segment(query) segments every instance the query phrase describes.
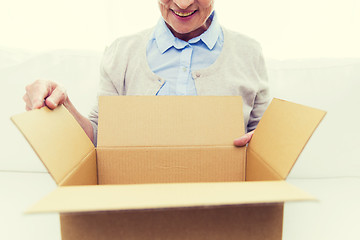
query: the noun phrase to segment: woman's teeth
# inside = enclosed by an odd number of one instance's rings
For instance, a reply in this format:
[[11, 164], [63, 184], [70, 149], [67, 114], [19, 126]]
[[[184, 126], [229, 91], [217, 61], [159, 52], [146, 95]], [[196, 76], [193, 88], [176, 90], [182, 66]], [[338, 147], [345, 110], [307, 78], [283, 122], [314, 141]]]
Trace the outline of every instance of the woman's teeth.
[[175, 14], [181, 17], [187, 17], [193, 14], [193, 12], [194, 14], [196, 10], [191, 12], [186, 13], [175, 11], [173, 11]]

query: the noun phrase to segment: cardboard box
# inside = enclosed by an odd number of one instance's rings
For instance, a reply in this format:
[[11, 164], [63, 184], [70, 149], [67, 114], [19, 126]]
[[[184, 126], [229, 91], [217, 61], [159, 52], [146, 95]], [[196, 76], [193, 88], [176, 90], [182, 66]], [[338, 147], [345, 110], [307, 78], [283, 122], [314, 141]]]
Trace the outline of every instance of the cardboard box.
[[289, 184], [285, 180], [302, 149], [325, 114], [323, 111], [280, 100], [274, 99], [265, 113], [248, 147], [233, 147], [233, 140], [244, 133], [241, 97], [227, 97], [133, 96], [109, 96], [99, 98], [99, 116], [98, 145], [96, 149], [71, 114], [63, 106], [51, 111], [45, 107], [12, 117], [13, 121], [27, 139], [47, 168], [59, 187], [29, 209], [28, 213], [42, 213], [53, 212], [60, 213], [62, 239], [215, 239], [282, 239], [282, 231], [284, 202], [310, 200], [314, 198]]

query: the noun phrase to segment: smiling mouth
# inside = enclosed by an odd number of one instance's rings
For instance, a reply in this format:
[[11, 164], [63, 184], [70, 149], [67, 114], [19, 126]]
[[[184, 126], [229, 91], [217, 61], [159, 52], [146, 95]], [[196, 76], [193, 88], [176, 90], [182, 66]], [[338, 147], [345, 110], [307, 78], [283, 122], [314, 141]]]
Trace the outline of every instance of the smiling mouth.
[[194, 14], [197, 10], [191, 11], [193, 12], [189, 12], [183, 13], [185, 12], [179, 12], [174, 10], [170, 10], [175, 13], [175, 15], [179, 16], [180, 17], [185, 17], [183, 18], [188, 17]]

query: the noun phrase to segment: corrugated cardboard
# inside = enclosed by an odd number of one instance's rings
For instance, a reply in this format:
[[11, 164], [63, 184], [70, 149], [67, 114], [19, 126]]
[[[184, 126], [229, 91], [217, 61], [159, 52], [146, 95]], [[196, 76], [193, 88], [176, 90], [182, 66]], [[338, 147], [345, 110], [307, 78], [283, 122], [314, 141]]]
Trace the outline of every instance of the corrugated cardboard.
[[59, 184], [94, 148], [94, 146], [80, 126], [64, 107], [60, 107], [52, 111], [47, 108], [43, 108], [39, 110], [30, 111], [13, 117], [12, 119], [15, 124], [21, 131], [44, 164], [57, 184]]
[[296, 201], [314, 199], [310, 195], [283, 181], [264, 181], [262, 182], [237, 182], [199, 183], [156, 184], [113, 185], [73, 186], [63, 187], [59, 188], [44, 198], [31, 208], [28, 212], [53, 212], [68, 213], [119, 210], [152, 209], [156, 209], [186, 207], [197, 207], [220, 206], [246, 204], [271, 203], [276, 203], [286, 201]]
[[[233, 146], [233, 140], [244, 133], [241, 97], [161, 97], [127, 96], [123, 97], [99, 97], [99, 129], [98, 148], [93, 147], [82, 130], [63, 106], [51, 111], [45, 108], [14, 116], [12, 119], [28, 140], [59, 185], [57, 189], [28, 210], [33, 213], [48, 212], [59, 212], [61, 218], [62, 238], [66, 240], [75, 239], [214, 239], [282, 239], [283, 202], [288, 201], [312, 200], [312, 197], [284, 181], [307, 141], [325, 114], [322, 111], [275, 99], [269, 107], [259, 125], [247, 150]], [[49, 125], [51, 130], [38, 130]]]
[[100, 148], [97, 150], [98, 162], [97, 160], [98, 168], [99, 184], [130, 184], [153, 183], [175, 183], [194, 182], [245, 181], [245, 160], [244, 149], [227, 146], [219, 146], [213, 147], [205, 146], [203, 147], [141, 147], [119, 148]]
[[244, 134], [244, 128], [242, 108], [242, 101], [240, 97], [225, 97], [171, 96], [111, 96], [107, 97], [101, 97], [99, 104], [99, 113], [98, 148], [104, 147], [149, 146], [155, 147], [160, 146], [232, 146], [233, 139]]
[[[247, 180], [269, 180], [286, 179], [301, 152], [305, 146], [308, 140], [324, 116], [324, 112], [317, 109], [311, 108], [301, 105], [292, 103], [277, 99], [274, 99], [263, 116], [247, 149]], [[264, 165], [267, 173], [259, 172], [259, 167], [252, 168], [253, 165], [258, 166], [259, 164]], [[270, 171], [273, 176], [265, 177]], [[260, 179], [255, 176], [260, 174]], [[267, 169], [269, 166], [270, 170]]]
[[111, 239], [161, 239], [182, 240], [186, 239], [201, 240], [211, 239], [222, 240], [230, 240], [249, 239], [253, 240], [276, 239], [282, 239], [283, 209], [282, 204], [266, 205], [260, 205], [240, 205], [224, 207], [204, 208], [178, 208], [162, 210], [116, 211], [96, 212], [80, 214], [61, 214], [61, 226], [63, 239], [78, 239], [97, 240], [102, 239], [106, 240]]

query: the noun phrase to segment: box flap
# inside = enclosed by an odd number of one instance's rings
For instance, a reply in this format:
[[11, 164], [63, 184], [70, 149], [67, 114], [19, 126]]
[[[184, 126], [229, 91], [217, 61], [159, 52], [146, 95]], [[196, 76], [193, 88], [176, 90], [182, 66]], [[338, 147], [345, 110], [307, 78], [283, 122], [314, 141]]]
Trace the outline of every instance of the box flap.
[[14, 123], [23, 134], [41, 160], [44, 164], [58, 185], [66, 176], [94, 147], [92, 143], [78, 123], [68, 111], [65, 107], [61, 106], [52, 111], [46, 107], [16, 115], [11, 118]]
[[244, 128], [242, 108], [242, 99], [238, 96], [145, 96], [103, 96], [99, 98], [99, 117], [98, 140], [98, 147], [133, 146], [222, 146], [233, 146], [233, 140], [238, 137], [244, 134]]
[[59, 187], [53, 192], [41, 200], [27, 211], [27, 213], [60, 212], [58, 213], [75, 212], [84, 212], [141, 209], [154, 209], [188, 207], [202, 207], [232, 205], [251, 204], [274, 203], [288, 201], [295, 201], [314, 200], [313, 197], [299, 189], [283, 181], [270, 181], [268, 182], [252, 182], [206, 183], [153, 184], [113, 185], [80, 186], [70, 187]]
[[[324, 111], [289, 102], [277, 99], [273, 100], [264, 114], [256, 129], [252, 139], [247, 149], [247, 161], [261, 161], [264, 166], [272, 168], [280, 179], [286, 179], [289, 173], [303, 149], [309, 139], [326, 113]], [[259, 171], [259, 169], [251, 168], [252, 164], [247, 163], [248, 166], [246, 175], [254, 175], [253, 172]]]

